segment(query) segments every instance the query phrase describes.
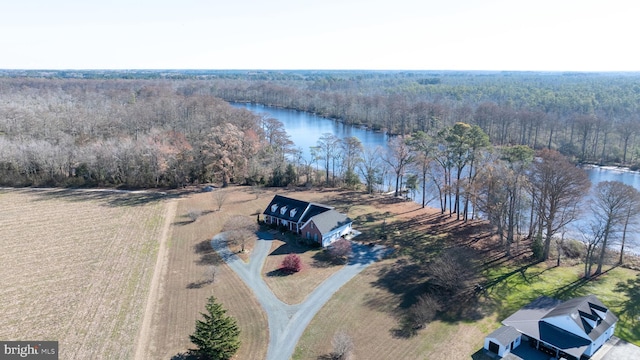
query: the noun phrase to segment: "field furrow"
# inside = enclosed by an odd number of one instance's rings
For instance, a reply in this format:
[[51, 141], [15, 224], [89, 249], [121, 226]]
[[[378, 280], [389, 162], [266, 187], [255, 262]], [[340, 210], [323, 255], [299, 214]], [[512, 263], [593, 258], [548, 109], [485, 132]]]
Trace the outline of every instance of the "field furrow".
[[0, 338], [20, 340], [29, 339], [56, 340], [60, 342], [61, 358], [70, 359], [122, 359], [131, 358], [155, 261], [158, 237], [164, 218], [164, 202], [153, 202], [137, 206], [117, 206], [115, 200], [128, 194], [98, 195], [94, 193], [72, 193], [66, 190], [5, 190], [0, 193], [0, 244], [4, 250], [0, 256], [3, 291], [0, 295], [0, 322], [9, 326], [0, 327]]

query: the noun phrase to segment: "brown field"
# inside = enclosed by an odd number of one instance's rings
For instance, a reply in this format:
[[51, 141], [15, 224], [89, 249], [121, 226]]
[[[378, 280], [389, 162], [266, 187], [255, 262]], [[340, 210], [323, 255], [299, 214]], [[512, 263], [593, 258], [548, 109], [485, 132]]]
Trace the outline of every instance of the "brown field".
[[[179, 200], [168, 241], [168, 252], [167, 261], [160, 278], [161, 285], [154, 309], [154, 315], [149, 332], [150, 336], [145, 358], [150, 359], [167, 359], [185, 352], [192, 346], [188, 336], [194, 332], [195, 320], [199, 318], [209, 296], [214, 295], [237, 320], [240, 326], [242, 346], [239, 352], [239, 358], [262, 358], [266, 352], [268, 336], [266, 317], [251, 292], [229, 267], [220, 264], [221, 260], [210, 247], [209, 242], [212, 237], [219, 232], [229, 215], [242, 213], [231, 210], [239, 204], [249, 205], [255, 196], [248, 193], [230, 193], [219, 213], [211, 193], [194, 193]], [[206, 268], [214, 265], [216, 269], [215, 281], [211, 284], [204, 282]], [[202, 212], [202, 216], [192, 223], [186, 214], [194, 209]], [[250, 242], [247, 246], [248, 252], [253, 247]]]
[[0, 190], [0, 245], [3, 250], [0, 254], [0, 275], [3, 284], [0, 296], [0, 340], [59, 340], [60, 359], [122, 359], [133, 358], [136, 340], [142, 320], [151, 277], [153, 273], [161, 229], [164, 222], [166, 202], [148, 194], [129, 194], [59, 190]]

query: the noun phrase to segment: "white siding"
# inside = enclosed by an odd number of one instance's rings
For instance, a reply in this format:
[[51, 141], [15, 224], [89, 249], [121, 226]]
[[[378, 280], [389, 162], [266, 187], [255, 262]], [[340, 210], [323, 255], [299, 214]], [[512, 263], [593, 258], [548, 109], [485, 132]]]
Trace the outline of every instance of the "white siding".
[[591, 340], [585, 332], [576, 323], [570, 316], [566, 315], [567, 316], [559, 316], [548, 318], [543, 319], [543, 321], [572, 333], [578, 336], [586, 339], [590, 341]]

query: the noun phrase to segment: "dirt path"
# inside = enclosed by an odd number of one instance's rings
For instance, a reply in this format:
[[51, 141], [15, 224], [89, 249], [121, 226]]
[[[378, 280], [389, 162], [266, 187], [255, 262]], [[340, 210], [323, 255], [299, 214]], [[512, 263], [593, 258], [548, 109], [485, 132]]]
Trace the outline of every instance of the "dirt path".
[[370, 248], [363, 245], [353, 243], [353, 256], [345, 267], [327, 279], [310, 294], [304, 302], [294, 305], [285, 304], [274, 295], [264, 281], [261, 274], [262, 267], [271, 247], [272, 236], [268, 233], [259, 233], [259, 239], [250, 257], [249, 264], [245, 263], [228, 249], [224, 240], [224, 232], [215, 236], [211, 242], [212, 246], [228, 264], [253, 291], [266, 313], [268, 318], [270, 338], [267, 355], [267, 360], [286, 360], [290, 358], [300, 337], [310, 322], [323, 305], [331, 298], [336, 291], [352, 278], [372, 263], [382, 258], [388, 249], [381, 247]]
[[134, 359], [145, 359], [147, 355], [147, 350], [150, 341], [151, 327], [151, 322], [157, 308], [157, 303], [161, 296], [161, 277], [165, 270], [167, 262], [168, 251], [167, 242], [171, 225], [174, 220], [177, 207], [177, 200], [169, 200], [167, 205], [164, 224], [159, 241], [160, 243], [153, 275], [150, 286], [149, 294], [147, 299], [140, 331], [136, 343]]

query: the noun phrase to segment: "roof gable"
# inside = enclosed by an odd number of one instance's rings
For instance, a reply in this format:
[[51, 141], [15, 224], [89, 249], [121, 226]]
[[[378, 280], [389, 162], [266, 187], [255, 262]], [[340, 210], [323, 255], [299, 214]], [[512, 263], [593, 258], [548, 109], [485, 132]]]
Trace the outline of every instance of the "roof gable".
[[494, 339], [498, 343], [503, 346], [507, 346], [515, 340], [521, 336], [521, 333], [517, 331], [517, 329], [511, 326], [502, 326], [487, 336], [487, 338]]
[[558, 322], [567, 324], [564, 329], [580, 336], [595, 340], [613, 324], [617, 321], [617, 317], [612, 313], [593, 295], [576, 298], [567, 301], [559, 305], [547, 314], [542, 320], [558, 326]]
[[[352, 220], [345, 215], [335, 210], [328, 210], [321, 213], [311, 217], [309, 220], [313, 222], [322, 235], [330, 232], [333, 230], [353, 222]], [[306, 222], [303, 227], [308, 225]]]

